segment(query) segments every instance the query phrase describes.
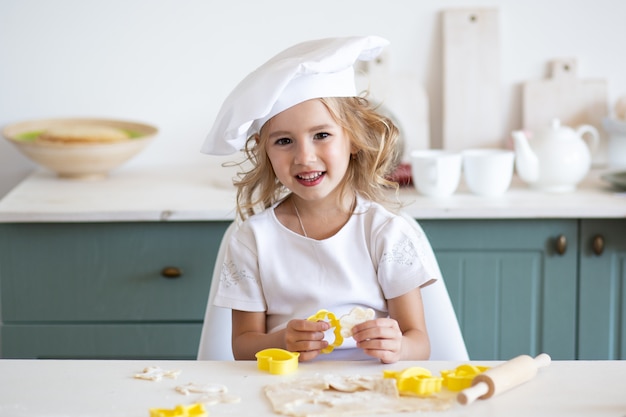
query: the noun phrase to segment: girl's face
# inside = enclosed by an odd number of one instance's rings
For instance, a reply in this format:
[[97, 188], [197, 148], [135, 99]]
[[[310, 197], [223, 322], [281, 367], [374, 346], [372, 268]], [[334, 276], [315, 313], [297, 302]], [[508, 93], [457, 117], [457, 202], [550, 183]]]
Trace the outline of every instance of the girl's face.
[[279, 181], [300, 198], [311, 201], [326, 198], [338, 190], [347, 170], [351, 152], [351, 143], [344, 131], [335, 121], [321, 100], [313, 99], [298, 104], [276, 115], [264, 127], [267, 131], [266, 152]]

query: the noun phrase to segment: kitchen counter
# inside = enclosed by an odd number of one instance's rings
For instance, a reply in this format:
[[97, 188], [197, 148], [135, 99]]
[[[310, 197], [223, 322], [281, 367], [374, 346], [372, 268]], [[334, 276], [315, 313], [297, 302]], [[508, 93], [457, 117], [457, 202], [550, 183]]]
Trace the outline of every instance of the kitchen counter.
[[[228, 182], [234, 172], [231, 168], [210, 167], [147, 166], [115, 170], [106, 180], [88, 181], [61, 179], [48, 171], [37, 170], [20, 183], [0, 201], [0, 223], [19, 222], [102, 222], [125, 221], [215, 221], [232, 220], [235, 215], [235, 190]], [[401, 187], [400, 198], [409, 213], [419, 219], [592, 218], [626, 218], [626, 193], [616, 192], [600, 178], [602, 171], [593, 170], [574, 193], [556, 194], [534, 191], [515, 176], [511, 188], [503, 196], [488, 198], [470, 194], [462, 182], [455, 195], [444, 198], [431, 198], [419, 195], [413, 187]]]
[[[383, 365], [376, 361], [350, 362], [315, 362], [301, 363], [295, 373], [283, 376], [269, 374], [258, 369], [255, 361], [223, 362], [179, 361], [142, 361], [0, 360], [0, 415], [16, 417], [43, 417], [52, 416], [131, 417], [148, 416], [150, 408], [173, 409], [177, 404], [188, 405], [201, 398], [200, 394], [183, 395], [175, 391], [175, 387], [192, 383], [197, 385], [218, 384], [226, 386], [231, 394], [241, 398], [240, 402], [232, 404], [219, 404], [207, 406], [209, 416], [276, 416], [262, 390], [263, 386], [315, 374], [356, 375], [381, 375], [384, 369], [401, 370], [411, 366], [425, 367], [435, 374], [444, 369], [453, 369], [461, 363], [439, 362], [401, 362], [391, 365]], [[420, 412], [420, 416], [551, 416], [592, 416], [597, 417], [626, 415], [623, 377], [626, 373], [626, 361], [554, 361], [546, 368], [541, 368], [537, 376], [529, 382], [499, 395], [464, 406], [454, 403], [449, 410], [436, 412]], [[158, 366], [165, 370], [181, 370], [177, 379], [164, 378], [158, 382], [132, 378], [148, 366]], [[482, 365], [496, 365], [496, 362], [473, 362]], [[384, 414], [390, 416], [404, 416], [409, 414]]]

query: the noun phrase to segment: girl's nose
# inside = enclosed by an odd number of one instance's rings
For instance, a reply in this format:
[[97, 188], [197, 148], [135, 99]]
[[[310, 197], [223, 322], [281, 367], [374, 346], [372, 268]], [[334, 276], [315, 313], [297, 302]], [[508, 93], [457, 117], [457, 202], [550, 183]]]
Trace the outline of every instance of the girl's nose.
[[301, 165], [306, 165], [312, 162], [316, 162], [315, 146], [309, 141], [305, 140], [303, 141], [298, 141], [298, 145], [296, 148], [296, 152], [294, 160], [295, 163]]

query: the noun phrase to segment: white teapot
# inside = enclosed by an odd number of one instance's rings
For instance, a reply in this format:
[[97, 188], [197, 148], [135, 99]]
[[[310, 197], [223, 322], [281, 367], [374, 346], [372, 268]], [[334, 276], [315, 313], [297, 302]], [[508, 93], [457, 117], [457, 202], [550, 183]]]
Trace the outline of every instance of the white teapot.
[[598, 146], [599, 134], [596, 128], [590, 125], [582, 125], [575, 129], [565, 126], [561, 126], [560, 120], [554, 119], [550, 128], [536, 132], [529, 141], [525, 131], [513, 131], [512, 135], [514, 142], [516, 158], [516, 169], [520, 178], [534, 188], [545, 191], [554, 192], [569, 192], [574, 190], [579, 182], [584, 179], [591, 167], [591, 155]]

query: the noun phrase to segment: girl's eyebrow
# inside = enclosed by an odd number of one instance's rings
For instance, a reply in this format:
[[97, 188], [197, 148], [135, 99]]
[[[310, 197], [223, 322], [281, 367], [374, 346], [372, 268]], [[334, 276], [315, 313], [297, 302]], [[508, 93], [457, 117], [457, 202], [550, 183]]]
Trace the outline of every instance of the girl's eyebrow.
[[333, 126], [330, 124], [324, 124], [320, 125], [314, 126], [309, 129], [310, 132], [322, 130], [327, 130], [332, 128]]
[[290, 136], [290, 132], [286, 131], [274, 131], [276, 132], [272, 132], [269, 134], [269, 138], [282, 137], [286, 136]]
[[[323, 130], [328, 130], [333, 128], [333, 125], [329, 124], [323, 124], [319, 125], [313, 126], [307, 130], [310, 132], [313, 132]], [[284, 130], [280, 130], [278, 131], [274, 131], [269, 134], [269, 138], [281, 137], [286, 136], [290, 136], [292, 132]]]

